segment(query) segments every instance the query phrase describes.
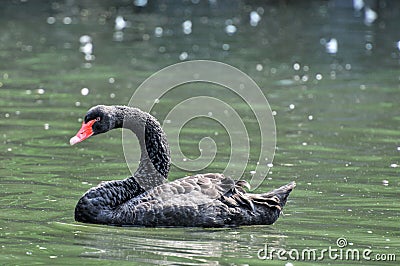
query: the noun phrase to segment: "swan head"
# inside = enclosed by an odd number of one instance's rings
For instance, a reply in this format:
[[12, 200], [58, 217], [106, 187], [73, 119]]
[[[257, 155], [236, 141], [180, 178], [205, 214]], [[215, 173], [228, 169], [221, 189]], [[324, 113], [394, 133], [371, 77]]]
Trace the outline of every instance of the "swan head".
[[70, 144], [73, 145], [82, 141], [94, 135], [104, 133], [116, 127], [115, 107], [113, 106], [98, 105], [98, 106], [93, 107], [89, 110], [85, 116], [80, 129], [76, 135], [70, 139]]

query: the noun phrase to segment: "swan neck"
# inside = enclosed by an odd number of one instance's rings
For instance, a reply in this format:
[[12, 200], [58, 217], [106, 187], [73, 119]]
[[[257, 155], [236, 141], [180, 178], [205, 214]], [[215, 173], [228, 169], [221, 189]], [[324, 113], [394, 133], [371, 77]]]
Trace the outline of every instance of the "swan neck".
[[139, 165], [134, 175], [135, 180], [146, 190], [162, 184], [164, 183], [169, 171], [170, 165], [170, 153], [169, 146], [167, 142], [166, 136], [159, 123], [153, 116], [136, 108], [122, 106], [117, 109], [117, 116], [116, 127], [122, 127], [130, 130], [137, 136], [141, 149], [141, 156]]

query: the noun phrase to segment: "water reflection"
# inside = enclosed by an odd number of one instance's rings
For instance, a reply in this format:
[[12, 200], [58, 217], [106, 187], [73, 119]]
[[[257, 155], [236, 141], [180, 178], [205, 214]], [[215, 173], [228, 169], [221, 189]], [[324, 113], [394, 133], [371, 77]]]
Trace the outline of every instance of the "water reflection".
[[256, 27], [260, 21], [261, 19], [261, 17], [259, 13], [257, 12], [263, 13], [264, 11], [264, 9], [259, 7], [257, 11], [252, 11], [250, 14], [250, 25], [254, 27]]
[[91, 61], [95, 59], [94, 55], [93, 54], [93, 48], [92, 39], [90, 36], [86, 35], [82, 35], [79, 39], [80, 45], [81, 43], [80, 50], [85, 56], [86, 57], [84, 57], [86, 61]]
[[[360, 42], [359, 30], [355, 35], [345, 31], [338, 31], [346, 22], [359, 29], [365, 24], [370, 30], [362, 37], [365, 52], [372, 56], [376, 46], [374, 38], [377, 32], [384, 30], [387, 24], [391, 24], [389, 17], [390, 9], [394, 10], [395, 2], [354, 0], [352, 4], [348, 1], [334, 0], [326, 2], [312, 1], [308, 7], [316, 7], [317, 12], [312, 20], [304, 19], [303, 23], [294, 26], [292, 34], [279, 35], [274, 36], [274, 32], [279, 32], [279, 27], [286, 28], [287, 22], [276, 16], [277, 12], [281, 12], [287, 7], [304, 8], [303, 4], [292, 2], [286, 5], [253, 3], [255, 4], [241, 5], [241, 1], [214, 1], [184, 2], [180, 5], [176, 4], [166, 4], [161, 1], [135, 1], [131, 3], [106, 1], [99, 4], [82, 3], [78, 6], [75, 1], [70, 1], [55, 3], [51, 5], [53, 11], [51, 15], [46, 18], [49, 25], [56, 25], [61, 22], [65, 25], [76, 25], [80, 23], [85, 23], [103, 25], [113, 24], [114, 31], [112, 35], [113, 40], [119, 42], [133, 43], [144, 40], [150, 48], [156, 45], [155, 49], [159, 54], [163, 54], [165, 59], [185, 60], [202, 58], [229, 59], [229, 54], [223, 51], [249, 53], [243, 43], [249, 44], [258, 42], [265, 47], [266, 55], [265, 61], [273, 60], [275, 47], [274, 43], [285, 43], [279, 48], [284, 51], [278, 53], [285, 53], [285, 47], [290, 47], [292, 40], [297, 47], [307, 47], [311, 50], [318, 50], [317, 41], [311, 39], [305, 40], [296, 36], [308, 27], [312, 27], [316, 34], [321, 36], [320, 42], [325, 48], [327, 53], [334, 55], [339, 54], [340, 58], [351, 58], [355, 56], [347, 53], [348, 49], [343, 50], [339, 47], [348, 47], [350, 41]], [[85, 60], [90, 61], [94, 59], [93, 50], [93, 42], [86, 42], [81, 45], [81, 50], [85, 56]], [[176, 50], [175, 38], [184, 41], [186, 49]], [[209, 38], [199, 38], [205, 31], [209, 32]], [[140, 22], [140, 16], [147, 15], [146, 23]], [[224, 10], [223, 15], [215, 18], [214, 13], [219, 13]], [[150, 40], [154, 37], [160, 38], [159, 42]], [[90, 67], [91, 63], [87, 61], [83, 66]], [[290, 14], [296, 20], [300, 20], [294, 14]], [[270, 38], [265, 38], [266, 34], [273, 34]], [[211, 26], [217, 31], [209, 31]], [[225, 31], [226, 36], [218, 34]], [[378, 28], [371, 27], [378, 23]], [[392, 43], [399, 42], [393, 38]], [[309, 25], [312, 21], [315, 26]], [[217, 46], [219, 51], [215, 54]], [[336, 78], [332, 73], [331, 77]]]
[[[84, 245], [88, 251], [83, 252], [81, 256], [86, 257], [108, 259], [115, 259], [124, 258], [127, 260], [132, 260], [146, 262], [153, 264], [164, 264], [180, 262], [186, 265], [193, 265], [198, 263], [213, 264], [217, 264], [222, 259], [229, 261], [233, 258], [237, 257], [237, 254], [242, 254], [242, 259], [257, 259], [257, 251], [267, 243], [271, 247], [278, 247], [282, 245], [286, 236], [278, 233], [274, 230], [262, 227], [254, 227], [248, 231], [224, 229], [212, 230], [184, 229], [168, 229], [168, 234], [164, 235], [157, 233], [160, 229], [153, 231], [150, 229], [113, 229], [107, 234], [101, 233], [85, 232], [85, 228], [76, 232], [75, 237], [77, 245]], [[181, 230], [185, 231], [185, 238], [181, 237]]]
[[337, 39], [333, 38], [331, 39], [327, 42], [323, 41], [322, 44], [325, 44], [326, 49], [327, 53], [332, 54], [336, 54], [338, 51], [338, 43]]

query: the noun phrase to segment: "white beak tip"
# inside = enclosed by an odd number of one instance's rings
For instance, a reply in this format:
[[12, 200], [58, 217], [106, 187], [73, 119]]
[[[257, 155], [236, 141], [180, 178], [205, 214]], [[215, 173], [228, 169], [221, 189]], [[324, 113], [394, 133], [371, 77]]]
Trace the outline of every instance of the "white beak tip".
[[70, 142], [70, 145], [73, 145], [81, 141], [81, 139], [79, 137], [75, 136], [71, 138], [69, 142]]

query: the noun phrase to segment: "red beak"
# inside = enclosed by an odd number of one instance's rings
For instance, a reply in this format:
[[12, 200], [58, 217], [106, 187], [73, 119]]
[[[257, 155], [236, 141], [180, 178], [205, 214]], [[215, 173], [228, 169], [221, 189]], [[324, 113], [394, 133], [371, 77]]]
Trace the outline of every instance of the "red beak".
[[82, 141], [88, 138], [93, 135], [92, 125], [96, 122], [96, 119], [94, 119], [87, 122], [88, 123], [83, 122], [81, 128], [75, 136], [70, 139], [70, 145], [73, 145]]

